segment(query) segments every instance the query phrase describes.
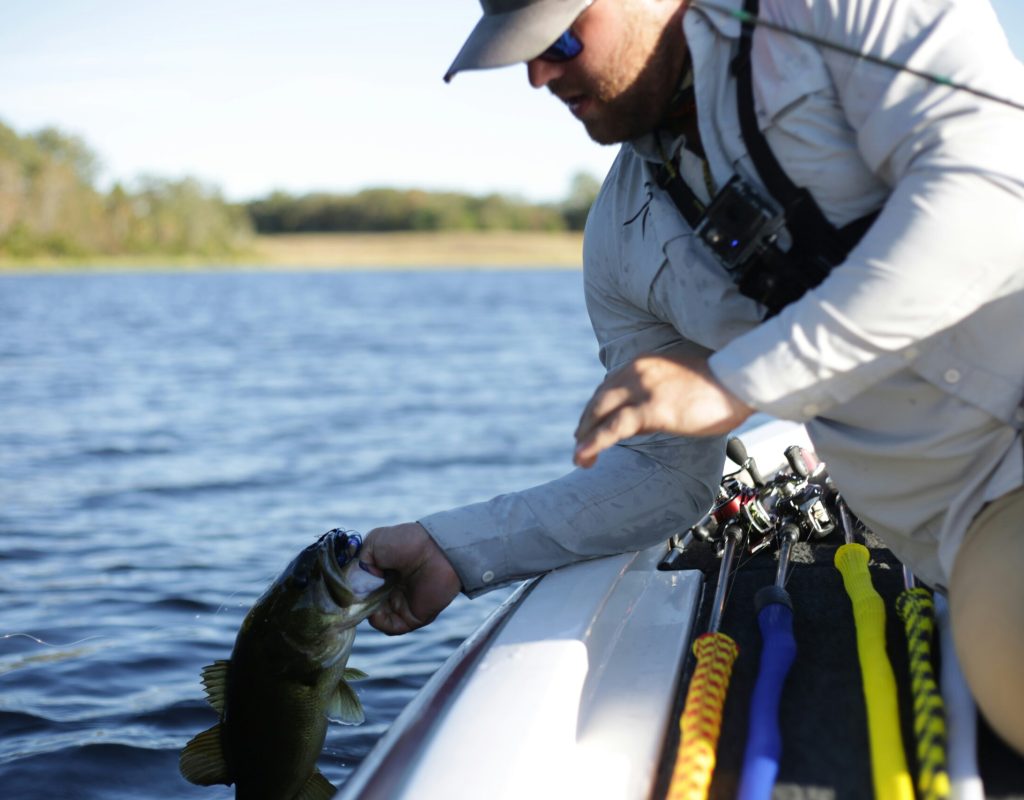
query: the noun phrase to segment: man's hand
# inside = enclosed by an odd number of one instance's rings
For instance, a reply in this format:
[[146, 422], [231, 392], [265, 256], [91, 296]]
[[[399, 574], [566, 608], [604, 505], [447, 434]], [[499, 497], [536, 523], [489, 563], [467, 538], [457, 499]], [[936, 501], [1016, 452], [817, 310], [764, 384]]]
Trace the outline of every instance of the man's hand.
[[705, 358], [695, 355], [692, 348], [680, 348], [640, 357], [609, 374], [596, 391], [582, 414], [575, 436], [577, 443], [573, 462], [582, 467], [592, 467], [600, 452], [620, 441], [639, 434], [658, 432], [694, 436], [720, 435], [729, 432], [750, 416], [754, 411], [721, 385], [711, 372]]
[[389, 635], [406, 633], [429, 623], [453, 600], [460, 590], [460, 583], [456, 573], [443, 553], [424, 528], [419, 523], [406, 523], [390, 527], [376, 528], [367, 534], [359, 556], [362, 562], [377, 569], [398, 572], [398, 581], [385, 604], [369, 618], [370, 624]]

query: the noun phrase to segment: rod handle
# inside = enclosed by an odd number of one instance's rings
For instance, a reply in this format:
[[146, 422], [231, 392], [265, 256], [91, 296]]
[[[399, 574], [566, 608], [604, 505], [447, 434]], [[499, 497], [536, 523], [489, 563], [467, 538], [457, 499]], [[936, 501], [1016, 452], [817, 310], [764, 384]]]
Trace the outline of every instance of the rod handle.
[[922, 587], [905, 589], [896, 599], [896, 612], [903, 623], [906, 634], [913, 701], [914, 721], [918, 770], [917, 787], [919, 800], [944, 800], [950, 796], [950, 783], [946, 765], [946, 736], [945, 715], [942, 698], [935, 679], [931, 658], [931, 642], [934, 629], [934, 610], [930, 592]]
[[779, 723], [779, 710], [784, 683], [796, 655], [796, 644], [793, 632], [793, 615], [790, 597], [785, 590], [773, 585], [760, 589], [755, 598], [763, 644], [758, 674], [751, 700], [749, 730], [738, 795], [741, 800], [769, 800], [777, 777], [782, 747], [782, 738]]
[[834, 562], [841, 574], [846, 591], [851, 601], [856, 630], [857, 647], [862, 676], [862, 687], [866, 703], [873, 782], [876, 800], [914, 800], [913, 783], [908, 771], [902, 743], [895, 677], [886, 652], [885, 630], [886, 618], [884, 602], [873, 586], [868, 568], [870, 554], [867, 548], [858, 543], [847, 543], [837, 549]]
[[693, 651], [697, 659], [697, 664], [688, 689], [685, 705], [680, 721], [680, 741], [673, 773], [666, 796], [667, 800], [704, 800], [707, 796], [716, 760], [716, 751], [721, 727], [722, 713], [734, 663], [739, 651], [735, 641], [726, 634], [716, 632], [702, 634], [694, 642]]
[[977, 757], [977, 709], [960, 667], [959, 660], [954, 647], [950, 626], [948, 603], [941, 594], [936, 594], [933, 600], [939, 632], [941, 655], [941, 683], [946, 715], [948, 754], [948, 766], [951, 783], [951, 796], [956, 800], [985, 800], [984, 786], [979, 772]]

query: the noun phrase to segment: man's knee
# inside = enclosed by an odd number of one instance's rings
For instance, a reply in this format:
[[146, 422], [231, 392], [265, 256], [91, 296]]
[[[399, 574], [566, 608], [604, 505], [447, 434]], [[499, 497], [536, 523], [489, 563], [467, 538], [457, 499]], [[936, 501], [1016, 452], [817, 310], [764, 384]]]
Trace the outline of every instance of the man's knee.
[[1013, 747], [1024, 754], [1024, 682], [1020, 678], [1024, 663], [1024, 507], [1024, 491], [1019, 490], [988, 506], [972, 526], [954, 565], [949, 598], [953, 637], [964, 674], [982, 712], [992, 727]]

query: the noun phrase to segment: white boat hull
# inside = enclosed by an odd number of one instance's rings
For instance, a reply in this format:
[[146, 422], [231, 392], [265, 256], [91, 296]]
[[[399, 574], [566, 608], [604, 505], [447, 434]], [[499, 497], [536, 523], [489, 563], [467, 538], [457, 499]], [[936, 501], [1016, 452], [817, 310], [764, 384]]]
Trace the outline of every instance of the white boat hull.
[[[644, 551], [588, 561], [557, 570], [521, 587], [446, 663], [403, 712], [338, 795], [341, 799], [432, 800], [586, 797], [590, 800], [629, 800], [650, 797], [680, 688], [681, 669], [700, 602], [703, 577], [699, 571], [658, 571], [657, 565], [667, 552], [664, 544]], [[772, 421], [742, 435], [748, 451], [768, 473], [780, 464], [785, 446], [808, 443], [802, 426]]]

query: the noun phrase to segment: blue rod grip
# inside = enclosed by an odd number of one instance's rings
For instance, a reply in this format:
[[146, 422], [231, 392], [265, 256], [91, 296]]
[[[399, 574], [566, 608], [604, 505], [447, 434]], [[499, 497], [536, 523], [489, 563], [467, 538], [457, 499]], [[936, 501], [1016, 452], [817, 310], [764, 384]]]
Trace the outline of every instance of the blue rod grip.
[[791, 602], [787, 591], [775, 585], [760, 589], [755, 598], [763, 643], [758, 675], [751, 702], [749, 729], [738, 796], [742, 800], [770, 800], [777, 776], [782, 745], [778, 714], [783, 685], [796, 654], [796, 644], [793, 631]]

